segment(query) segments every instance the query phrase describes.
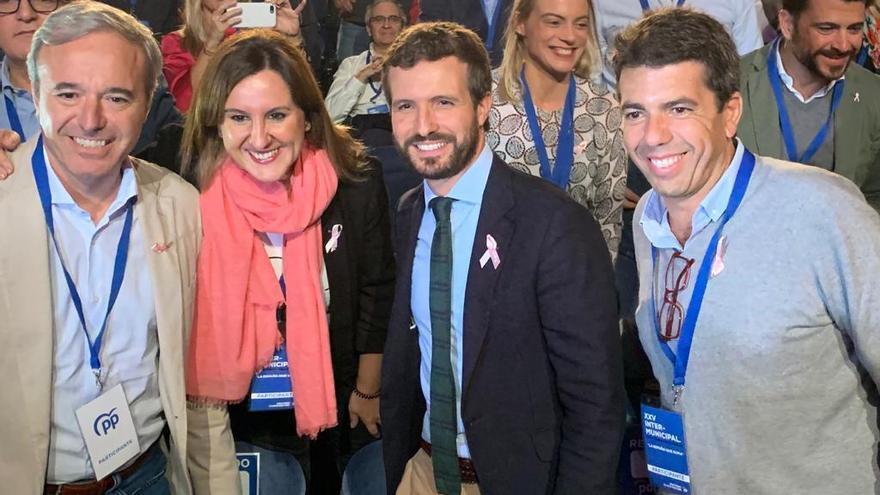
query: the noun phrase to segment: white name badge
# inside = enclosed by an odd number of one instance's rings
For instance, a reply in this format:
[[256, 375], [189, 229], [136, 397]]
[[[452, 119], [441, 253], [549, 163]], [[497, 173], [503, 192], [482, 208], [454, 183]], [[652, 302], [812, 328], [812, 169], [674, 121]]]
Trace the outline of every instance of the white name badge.
[[96, 478], [99, 480], [114, 472], [139, 454], [140, 447], [127, 400], [122, 385], [117, 385], [90, 402], [76, 410], [76, 415], [89, 455]]

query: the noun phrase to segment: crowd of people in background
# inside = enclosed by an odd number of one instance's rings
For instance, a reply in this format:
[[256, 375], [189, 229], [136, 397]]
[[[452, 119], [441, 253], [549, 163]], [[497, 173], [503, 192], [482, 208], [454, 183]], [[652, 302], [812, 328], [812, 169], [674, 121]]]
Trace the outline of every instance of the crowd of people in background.
[[302, 480], [311, 495], [340, 493], [346, 467], [357, 452], [381, 438], [385, 493], [403, 495], [622, 493], [617, 468], [626, 428], [643, 431], [647, 470], [658, 493], [879, 493], [880, 283], [880, 2], [871, 0], [270, 0], [273, 26], [243, 27], [245, 5], [231, 0], [0, 0], [0, 370], [9, 382], [0, 389], [0, 479], [12, 494], [241, 494], [236, 451], [261, 453], [263, 493], [284, 493]]

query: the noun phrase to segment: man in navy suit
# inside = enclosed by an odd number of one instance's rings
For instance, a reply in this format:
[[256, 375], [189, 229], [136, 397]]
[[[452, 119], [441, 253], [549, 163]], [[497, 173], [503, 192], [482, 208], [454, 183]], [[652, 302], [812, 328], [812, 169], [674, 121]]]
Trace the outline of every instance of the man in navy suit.
[[491, 80], [488, 55], [476, 34], [453, 23], [421, 23], [404, 31], [389, 51], [383, 75], [397, 145], [425, 181], [400, 200], [396, 233], [398, 261], [397, 288], [383, 362], [381, 412], [388, 494], [612, 494], [623, 425], [623, 388], [612, 267], [600, 230], [590, 213], [550, 183], [515, 171], [493, 155], [485, 140], [485, 127], [491, 103]]

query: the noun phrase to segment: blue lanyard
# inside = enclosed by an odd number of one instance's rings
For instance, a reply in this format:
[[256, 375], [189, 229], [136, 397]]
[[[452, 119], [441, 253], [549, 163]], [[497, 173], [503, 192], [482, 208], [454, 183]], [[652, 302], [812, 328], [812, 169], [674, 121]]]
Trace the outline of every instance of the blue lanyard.
[[571, 170], [574, 159], [574, 120], [573, 116], [575, 103], [576, 87], [574, 76], [570, 76], [569, 85], [563, 110], [557, 145], [555, 165], [551, 171], [550, 163], [537, 115], [523, 69], [521, 73], [521, 81], [523, 96], [523, 105], [536, 149], [540, 164], [540, 172], [541, 176], [565, 190], [568, 184]]
[[27, 139], [22, 127], [22, 125], [13, 102], [8, 95], [4, 95], [5, 105], [8, 119], [11, 127], [20, 137], [22, 141], [26, 141]]
[[802, 155], [798, 157], [796, 140], [790, 119], [783, 98], [782, 82], [777, 62], [777, 56], [780, 42], [778, 37], [768, 55], [768, 76], [773, 90], [778, 111], [781, 130], [788, 160], [801, 163], [808, 163], [823, 144], [832, 125], [835, 112], [841, 101], [843, 94], [844, 84], [843, 80], [837, 82], [833, 88], [830, 112], [825, 122]]
[[[651, 8], [648, 2], [648, 0], [640, 0], [641, 7], [643, 11], [644, 12], [648, 11]], [[676, 7], [682, 7], [684, 4], [686, 0], [677, 0], [676, 5]]]
[[[376, 99], [382, 94], [382, 87], [381, 85], [377, 87], [374, 84], [372, 78], [368, 78], [368, 83], [374, 93], [374, 94], [370, 99], [370, 103], [375, 103]], [[367, 50], [366, 65], [370, 64], [372, 59], [370, 50]]]
[[673, 389], [675, 395], [674, 403], [678, 401], [685, 384], [685, 378], [688, 365], [692, 342], [701, 307], [706, 290], [713, 260], [721, 235], [726, 224], [737, 210], [747, 190], [755, 164], [755, 156], [745, 149], [742, 159], [726, 209], [719, 220], [719, 224], [707, 248], [696, 279], [691, 299], [686, 312], [682, 325], [676, 353], [671, 350], [668, 343], [662, 340], [659, 325], [660, 325], [656, 302], [657, 264], [657, 250], [652, 245], [652, 261], [653, 285], [651, 299], [651, 312], [654, 324], [654, 329], [662, 350], [666, 356], [672, 363], [674, 368]]
[[94, 342], [89, 339], [82, 301], [72, 277], [64, 263], [54, 229], [54, 223], [51, 205], [51, 192], [49, 187], [47, 170], [43, 152], [43, 139], [42, 134], [38, 139], [37, 145], [32, 157], [32, 166], [39, 195], [47, 226], [59, 257], [70, 295], [89, 345], [90, 359], [90, 366], [98, 381], [99, 388], [101, 384], [101, 370], [100, 351], [109, 316], [118, 296], [124, 277], [132, 228], [134, 198], [126, 203], [126, 215], [115, 258], [107, 309], [103, 322]]
[[493, 49], [498, 18], [499, 18], [503, 0], [497, 0], [494, 11], [491, 16], [488, 11], [485, 0], [479, 0], [482, 9], [487, 22], [488, 31], [487, 32], [487, 38], [485, 41], [486, 48], [490, 51]]
[[138, 4], [138, 0], [129, 0], [130, 8], [130, 14], [133, 16], [137, 17], [135, 13]]

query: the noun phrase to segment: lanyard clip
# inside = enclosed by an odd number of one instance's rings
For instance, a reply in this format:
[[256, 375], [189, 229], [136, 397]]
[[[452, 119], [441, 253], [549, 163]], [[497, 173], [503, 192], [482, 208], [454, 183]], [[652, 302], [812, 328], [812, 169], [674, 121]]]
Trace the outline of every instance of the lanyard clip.
[[684, 386], [682, 385], [674, 385], [672, 386], [673, 398], [673, 407], [677, 405], [678, 405], [679, 402], [683, 392]]
[[103, 388], [103, 384], [101, 378], [102, 369], [100, 368], [94, 368], [96, 369], [92, 369], [96, 382], [96, 386], [100, 392]]

